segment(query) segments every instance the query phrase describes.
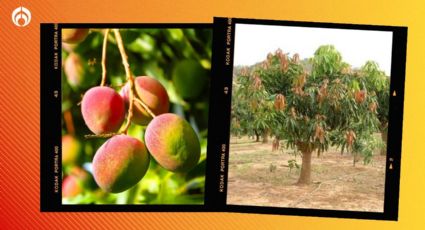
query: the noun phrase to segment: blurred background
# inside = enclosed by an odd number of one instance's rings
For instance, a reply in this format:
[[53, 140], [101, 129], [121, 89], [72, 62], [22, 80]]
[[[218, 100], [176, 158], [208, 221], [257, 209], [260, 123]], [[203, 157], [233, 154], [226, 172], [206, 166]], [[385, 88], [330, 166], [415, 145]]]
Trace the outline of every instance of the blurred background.
[[[197, 133], [201, 144], [201, 157], [197, 166], [187, 173], [172, 173], [159, 166], [152, 157], [149, 168], [146, 174], [138, 184], [129, 190], [116, 194], [106, 193], [98, 188], [91, 174], [91, 162], [96, 151], [107, 139], [105, 138], [87, 139], [83, 136], [91, 133], [82, 119], [80, 103], [83, 95], [89, 88], [100, 85], [101, 73], [102, 46], [104, 35], [103, 29], [91, 29], [86, 39], [78, 44], [72, 44], [62, 43], [62, 172], [63, 176], [62, 193], [62, 204], [203, 204], [204, 198], [206, 155], [208, 129], [208, 112], [211, 58], [212, 29], [186, 28], [181, 29], [173, 28], [144, 28], [142, 29], [121, 29], [120, 31], [129, 60], [130, 67], [134, 76], [150, 76], [160, 81], [167, 91], [170, 101], [170, 108], [169, 112], [177, 114], [186, 119]], [[106, 85], [112, 87], [118, 92], [125, 83], [126, 79], [122, 61], [113, 33], [109, 33], [107, 49], [106, 63], [107, 75]], [[130, 136], [143, 140], [146, 127], [132, 124], [128, 131]]]

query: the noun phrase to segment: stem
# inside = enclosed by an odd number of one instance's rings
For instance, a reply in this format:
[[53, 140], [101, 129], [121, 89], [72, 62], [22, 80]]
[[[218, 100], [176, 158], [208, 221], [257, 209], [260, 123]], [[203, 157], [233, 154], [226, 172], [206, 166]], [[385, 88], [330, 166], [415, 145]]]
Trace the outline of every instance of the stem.
[[104, 134], [93, 134], [85, 135], [84, 137], [87, 139], [102, 138], [107, 138], [117, 135], [121, 134], [119, 133], [108, 133]]
[[128, 62], [128, 57], [125, 51], [121, 35], [120, 34], [119, 29], [113, 29], [116, 39], [117, 43], [122, 59], [122, 63], [125, 69], [127, 81], [129, 82], [130, 91], [129, 94], [129, 105], [127, 121], [123, 131], [123, 133], [127, 133], [127, 131], [131, 123], [131, 118], [133, 117], [133, 113], [134, 95], [135, 95], [134, 90], [134, 78], [131, 73], [130, 66]]
[[149, 114], [151, 116], [154, 118], [157, 116], [149, 109], [149, 108], [142, 100], [138, 98], [134, 98], [134, 101], [140, 104]]
[[104, 86], [106, 81], [106, 72], [107, 74], [106, 67], [106, 58], [107, 40], [109, 32], [109, 29], [106, 29], [104, 36], [102, 52], [102, 78], [101, 85], [99, 86]]
[[[129, 112], [129, 116], [127, 117], [131, 118], [133, 114], [132, 115], [134, 101], [136, 101], [143, 106], [146, 111], [153, 117], [155, 117], [155, 115], [143, 101], [137, 98], [137, 93], [134, 88], [135, 83], [134, 82], [134, 78], [131, 73], [130, 66], [128, 62], [128, 57], [125, 51], [122, 39], [118, 29], [114, 29], [114, 34], [115, 32], [116, 39], [120, 52], [125, 70], [126, 71], [127, 81], [128, 81], [130, 85], [129, 102], [130, 100]], [[129, 129], [127, 127], [125, 130]], [[128, 122], [128, 124], [126, 126], [130, 124]]]

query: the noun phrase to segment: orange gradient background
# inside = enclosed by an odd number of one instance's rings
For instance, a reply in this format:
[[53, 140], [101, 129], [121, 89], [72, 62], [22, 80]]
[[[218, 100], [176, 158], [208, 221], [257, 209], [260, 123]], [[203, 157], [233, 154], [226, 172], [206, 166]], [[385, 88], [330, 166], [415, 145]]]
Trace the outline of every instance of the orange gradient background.
[[[423, 229], [425, 220], [425, 131], [425, 70], [425, 4], [424, 0], [410, 1], [371, 1], [367, 0], [337, 1], [332, 0], [312, 1], [301, 0], [295, 1], [275, 0], [221, 1], [145, 1], [139, 0], [123, 1], [113, 4], [108, 1], [38, 1], [23, 0], [15, 1], [1, 1], [0, 12], [0, 127], [0, 229], [120, 229], [176, 229], [322, 229]], [[40, 178], [40, 95], [40, 22], [72, 23], [84, 23], [95, 22], [99, 23], [188, 22], [212, 22], [214, 16], [345, 23], [408, 26], [408, 41], [403, 136], [399, 222], [290, 216], [224, 213], [41, 213], [39, 204]], [[21, 4], [32, 12], [32, 20], [28, 27], [18, 28], [11, 22], [11, 12]]]

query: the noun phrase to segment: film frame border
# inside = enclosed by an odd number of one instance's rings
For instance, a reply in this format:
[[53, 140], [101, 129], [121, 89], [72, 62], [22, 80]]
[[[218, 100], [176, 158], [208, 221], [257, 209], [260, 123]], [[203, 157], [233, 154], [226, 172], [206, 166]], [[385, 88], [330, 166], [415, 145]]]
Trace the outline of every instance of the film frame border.
[[[345, 218], [387, 220], [398, 221], [398, 215], [400, 180], [400, 172], [402, 137], [404, 92], [406, 61], [407, 39], [407, 27], [331, 23], [284, 21], [256, 19], [231, 18], [215, 17], [214, 22], [212, 67], [212, 76], [216, 77], [211, 83], [211, 97], [210, 110], [219, 112], [209, 118], [212, 124], [223, 124], [219, 126], [209, 126], [211, 132], [221, 134], [210, 140], [209, 156], [210, 160], [207, 164], [207, 171], [216, 173], [210, 176], [216, 182], [214, 190], [208, 190], [210, 199], [208, 204], [215, 208], [219, 208], [220, 204], [224, 204], [226, 211], [233, 212], [290, 215]], [[232, 87], [235, 29], [235, 24], [246, 24], [292, 26], [311, 28], [327, 28], [384, 31], [393, 32], [391, 64], [391, 77], [390, 84], [390, 100], [385, 179], [384, 212], [371, 212], [355, 211], [277, 207], [234, 205], [227, 205], [227, 191], [230, 133], [230, 118]]]
[[[62, 147], [61, 138], [61, 129], [62, 115], [61, 106], [62, 84], [61, 80], [62, 70], [61, 68], [62, 64], [61, 29], [66, 28], [159, 28], [167, 29], [176, 28], [212, 29], [213, 24], [209, 23], [60, 23], [56, 24], [50, 23], [41, 23], [40, 26], [40, 212], [140, 212], [144, 211], [155, 212], [203, 212], [208, 211], [206, 203], [207, 197], [207, 193], [204, 194], [204, 204], [195, 205], [179, 204], [168, 204], [152, 205], [148, 204], [132, 205], [104, 204], [62, 204], [62, 164], [61, 151]], [[205, 178], [205, 192], [212, 184], [206, 169]], [[208, 142], [207, 147], [207, 163], [208, 161], [208, 153], [210, 144]], [[211, 125], [209, 119], [208, 124], [208, 129]]]

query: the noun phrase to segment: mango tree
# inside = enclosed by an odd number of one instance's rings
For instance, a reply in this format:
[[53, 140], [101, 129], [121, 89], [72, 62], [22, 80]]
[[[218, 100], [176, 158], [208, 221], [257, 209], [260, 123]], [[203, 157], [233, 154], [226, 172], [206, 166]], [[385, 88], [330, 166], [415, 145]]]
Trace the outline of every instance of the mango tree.
[[[286, 148], [292, 148], [301, 152], [302, 158], [301, 173], [297, 184], [309, 184], [311, 180], [311, 167], [312, 153], [316, 150], [320, 153], [326, 151], [331, 145], [353, 153], [363, 155], [365, 164], [370, 162], [373, 151], [377, 143], [373, 134], [379, 130], [379, 122], [377, 112], [378, 105], [376, 92], [368, 88], [367, 76], [362, 75], [361, 71], [353, 71], [348, 64], [342, 61], [341, 54], [331, 45], [318, 47], [313, 57], [308, 62], [300, 61], [298, 53], [291, 56], [279, 49], [274, 54], [270, 53], [262, 64], [246, 77], [246, 85], [261, 86], [247, 89], [237, 85], [234, 91], [233, 105], [245, 96], [261, 92], [260, 103], [262, 110], [250, 110], [252, 117], [260, 116], [264, 118], [266, 113], [270, 114], [268, 118], [268, 126], [276, 139], [286, 141]], [[239, 116], [234, 115], [233, 120]]]
[[236, 77], [233, 86], [234, 93], [232, 101], [231, 126], [231, 131], [233, 135], [239, 136], [243, 135], [254, 136], [257, 142], [259, 141], [261, 135], [263, 143], [267, 143], [270, 134], [273, 121], [275, 120], [271, 102], [267, 100], [268, 94], [264, 87], [258, 74], [251, 75], [247, 69], [240, 71], [240, 75]]
[[366, 64], [361, 67], [360, 72], [361, 77], [365, 77], [366, 86], [369, 91], [375, 91], [377, 98], [377, 112], [378, 118], [380, 122], [380, 127], [381, 137], [384, 144], [381, 149], [381, 155], [385, 155], [386, 151], [386, 146], [388, 130], [388, 114], [389, 110], [390, 86], [390, 77], [386, 76], [385, 72], [380, 70], [378, 64], [372, 61], [368, 61]]

